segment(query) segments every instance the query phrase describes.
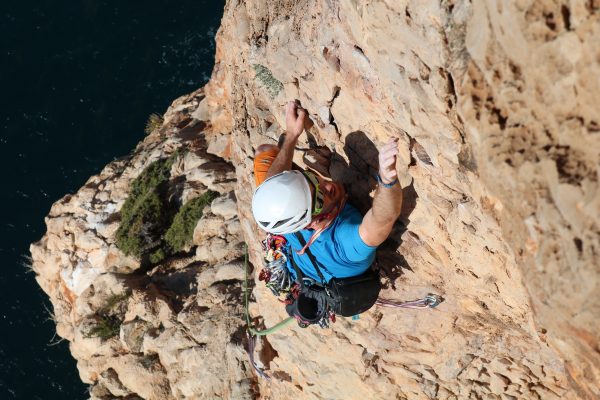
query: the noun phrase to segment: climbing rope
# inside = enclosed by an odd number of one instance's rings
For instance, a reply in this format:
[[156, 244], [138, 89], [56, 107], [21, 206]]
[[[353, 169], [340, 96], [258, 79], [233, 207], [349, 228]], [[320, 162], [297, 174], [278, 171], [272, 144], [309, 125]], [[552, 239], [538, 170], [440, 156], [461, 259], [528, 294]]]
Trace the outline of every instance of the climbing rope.
[[245, 308], [247, 327], [247, 333], [248, 345], [247, 352], [251, 364], [257, 373], [262, 377], [268, 380], [272, 379], [256, 364], [254, 357], [254, 353], [256, 342], [256, 337], [267, 335], [272, 333], [288, 325], [295, 320], [291, 317], [287, 318], [270, 328], [263, 330], [258, 330], [253, 327], [251, 323], [251, 319], [249, 309], [249, 288], [248, 281], [249, 283], [248, 268], [248, 256], [247, 245], [245, 245], [245, 281], [244, 286]]
[[249, 295], [250, 293], [248, 285], [249, 280], [248, 271], [248, 255], [247, 246], [246, 244], [245, 255], [245, 283], [244, 287], [245, 303], [246, 319], [248, 330], [252, 335], [258, 336], [262, 336], [270, 334], [286, 326], [292, 322], [295, 318], [288, 317], [272, 327], [264, 330], [258, 330], [253, 327], [251, 323], [251, 319], [249, 309]]

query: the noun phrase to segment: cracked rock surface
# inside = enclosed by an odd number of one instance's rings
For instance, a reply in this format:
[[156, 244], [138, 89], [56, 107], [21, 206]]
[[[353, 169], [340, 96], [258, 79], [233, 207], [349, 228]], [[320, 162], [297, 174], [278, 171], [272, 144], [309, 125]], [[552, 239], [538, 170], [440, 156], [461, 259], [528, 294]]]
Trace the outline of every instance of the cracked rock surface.
[[[232, 1], [227, 2], [217, 40], [216, 65], [208, 86], [174, 102], [165, 115], [165, 124], [141, 142], [130, 157], [111, 163], [79, 191], [56, 202], [47, 218], [48, 233], [31, 248], [38, 282], [52, 300], [59, 335], [69, 340], [83, 380], [91, 385], [92, 398], [167, 398], [464, 399], [591, 399], [600, 398], [600, 312], [598, 256], [600, 249], [600, 112], [597, 106], [600, 89], [600, 10], [594, 1], [370, 1]], [[253, 150], [262, 143], [276, 143], [284, 127], [284, 102], [298, 98], [315, 123], [299, 144], [295, 162], [303, 166], [315, 156], [303, 157], [302, 151], [324, 145], [333, 153], [328, 173], [346, 185], [352, 203], [366, 212], [375, 181], [377, 147], [391, 136], [400, 139], [399, 170], [405, 198], [402, 215], [389, 240], [378, 250], [377, 261], [386, 286], [381, 296], [391, 300], [413, 300], [433, 291], [446, 299], [436, 310], [372, 309], [355, 320], [341, 318], [328, 330], [291, 326], [265, 338], [258, 344], [257, 361], [273, 379], [257, 380], [246, 360], [242, 290], [244, 241], [255, 269], [261, 266], [260, 233], [252, 220], [249, 203], [255, 186], [252, 171]], [[150, 268], [123, 254], [114, 246], [120, 211], [132, 181], [150, 163], [183, 148], [189, 150], [172, 165], [171, 180], [183, 185], [178, 194], [183, 202], [210, 188], [221, 195], [208, 206], [193, 233], [193, 243], [186, 252]], [[118, 335], [105, 341], [85, 335], [112, 293], [130, 293], [119, 303], [122, 319]], [[268, 328], [287, 316], [282, 306], [260, 282], [253, 288], [252, 314]]]

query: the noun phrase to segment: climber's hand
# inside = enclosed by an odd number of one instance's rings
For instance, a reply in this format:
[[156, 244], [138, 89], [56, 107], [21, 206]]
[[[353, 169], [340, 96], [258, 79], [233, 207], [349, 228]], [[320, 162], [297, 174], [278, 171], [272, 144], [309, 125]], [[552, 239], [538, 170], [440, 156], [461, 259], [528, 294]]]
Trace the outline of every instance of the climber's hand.
[[289, 101], [286, 106], [286, 132], [288, 136], [292, 139], [297, 139], [302, 133], [304, 129], [307, 118], [307, 114], [306, 110], [301, 107], [298, 103], [294, 101]]
[[[369, 246], [378, 246], [386, 240], [390, 234], [394, 226], [395, 222], [400, 215], [402, 210], [403, 193], [400, 184], [396, 183], [385, 188], [380, 187], [375, 193], [372, 207], [365, 215], [362, 222], [359, 226], [359, 234], [363, 242]], [[390, 139], [379, 151], [379, 174], [381, 181], [385, 184], [390, 184], [396, 181], [397, 177], [396, 164], [399, 152], [398, 145], [398, 139]]]
[[378, 162], [379, 160], [379, 175], [383, 183], [387, 184], [393, 182], [397, 179], [396, 163], [398, 151], [398, 138], [392, 138], [382, 147], [380, 148], [379, 153]]

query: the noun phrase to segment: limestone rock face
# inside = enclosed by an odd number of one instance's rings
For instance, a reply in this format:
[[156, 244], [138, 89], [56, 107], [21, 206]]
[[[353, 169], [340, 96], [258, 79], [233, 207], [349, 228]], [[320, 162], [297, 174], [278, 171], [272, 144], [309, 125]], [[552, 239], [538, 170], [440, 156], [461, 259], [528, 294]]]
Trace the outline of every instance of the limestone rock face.
[[[600, 312], [598, 256], [600, 249], [600, 112], [597, 106], [600, 90], [600, 11], [594, 2], [518, 1], [292, 1], [228, 1], [217, 39], [216, 66], [207, 87], [175, 101], [166, 113], [163, 127], [147, 137], [129, 158], [111, 163], [74, 195], [68, 195], [54, 205], [47, 219], [48, 232], [32, 249], [37, 280], [53, 302], [58, 334], [69, 340], [83, 380], [92, 385], [92, 398], [189, 398], [446, 399], [592, 399], [600, 397]], [[377, 148], [391, 136], [400, 140], [398, 171], [405, 189], [403, 213], [389, 240], [378, 249], [377, 261], [386, 286], [381, 296], [391, 300], [412, 300], [433, 291], [446, 299], [434, 310], [371, 309], [355, 320], [341, 318], [329, 329], [289, 327], [259, 340], [257, 361], [273, 379], [256, 378], [246, 358], [242, 290], [244, 241], [255, 269], [261, 267], [260, 232], [251, 218], [250, 203], [255, 184], [251, 173], [254, 150], [260, 143], [275, 143], [284, 129], [284, 104], [298, 98], [315, 123], [301, 139], [295, 161], [300, 166], [315, 160], [302, 152], [320, 145], [333, 152], [329, 173], [348, 187], [349, 201], [366, 212], [377, 166]], [[191, 251], [149, 269], [114, 246], [119, 214], [132, 181], [149, 163], [180, 148], [190, 150], [172, 166], [172, 180], [184, 183], [179, 195], [184, 202], [208, 188], [220, 193], [194, 229]], [[117, 336], [105, 341], [85, 336], [112, 293], [131, 293], [121, 303], [123, 319]], [[268, 328], [287, 316], [283, 307], [257, 279], [250, 311]]]

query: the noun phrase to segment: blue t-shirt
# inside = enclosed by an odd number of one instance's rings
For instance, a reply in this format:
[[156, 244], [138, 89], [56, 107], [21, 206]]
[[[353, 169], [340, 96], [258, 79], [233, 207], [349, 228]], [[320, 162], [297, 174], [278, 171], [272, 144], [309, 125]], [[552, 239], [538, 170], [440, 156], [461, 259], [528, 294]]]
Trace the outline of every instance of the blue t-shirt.
[[[347, 203], [341, 212], [328, 228], [322, 232], [309, 248], [319, 263], [319, 267], [327, 282], [333, 277], [342, 278], [360, 275], [367, 270], [374, 260], [377, 246], [369, 246], [362, 241], [358, 230], [363, 218], [356, 208]], [[288, 253], [295, 261], [303, 274], [317, 281], [321, 282], [312, 263], [307, 254], [299, 255], [295, 252], [303, 248], [294, 234], [285, 234], [288, 246]], [[306, 229], [299, 232], [304, 238], [307, 244], [314, 231]], [[288, 259], [287, 266], [294, 277], [296, 275], [293, 267]]]

